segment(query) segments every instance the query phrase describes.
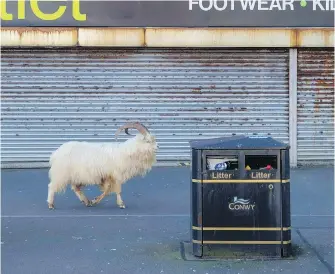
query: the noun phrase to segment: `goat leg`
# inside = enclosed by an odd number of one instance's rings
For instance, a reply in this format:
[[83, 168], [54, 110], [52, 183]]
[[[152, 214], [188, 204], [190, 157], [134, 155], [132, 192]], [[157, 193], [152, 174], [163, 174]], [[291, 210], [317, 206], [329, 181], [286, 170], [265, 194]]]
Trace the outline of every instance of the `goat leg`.
[[87, 198], [81, 190], [81, 186], [76, 185], [71, 187], [74, 192], [81, 202], [85, 204], [85, 206], [92, 206], [92, 202], [89, 200]]
[[50, 209], [54, 209], [54, 198], [55, 192], [53, 186], [53, 185], [51, 182], [48, 186], [48, 198], [47, 200], [48, 204], [48, 208]]
[[110, 192], [107, 188], [102, 194], [97, 197], [95, 197], [92, 201], [92, 205], [95, 205], [101, 202], [101, 201], [106, 195], [110, 193]]
[[115, 186], [115, 190], [114, 188], [116, 194], [117, 200], [117, 206], [118, 204], [119, 208], [124, 209], [126, 207], [122, 199], [121, 194], [121, 187], [122, 189], [121, 185], [122, 185], [121, 183], [117, 183]]
[[110, 194], [112, 189], [112, 183], [114, 182], [109, 179], [111, 178], [105, 178], [101, 180], [101, 184], [99, 185], [100, 191], [101, 189], [102, 194], [96, 197], [92, 200], [92, 205], [95, 205], [101, 202], [101, 201], [106, 195]]

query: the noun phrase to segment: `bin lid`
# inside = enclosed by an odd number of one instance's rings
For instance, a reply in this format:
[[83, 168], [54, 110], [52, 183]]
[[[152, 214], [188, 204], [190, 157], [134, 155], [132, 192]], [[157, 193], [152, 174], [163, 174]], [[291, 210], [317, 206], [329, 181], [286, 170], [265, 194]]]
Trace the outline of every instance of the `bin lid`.
[[235, 135], [237, 136], [225, 137], [213, 138], [209, 139], [193, 140], [189, 141], [191, 148], [196, 149], [230, 149], [234, 150], [236, 149], [240, 150], [245, 149], [285, 149], [289, 148], [289, 145], [276, 140], [271, 137], [265, 136], [266, 137], [260, 136], [253, 136]]

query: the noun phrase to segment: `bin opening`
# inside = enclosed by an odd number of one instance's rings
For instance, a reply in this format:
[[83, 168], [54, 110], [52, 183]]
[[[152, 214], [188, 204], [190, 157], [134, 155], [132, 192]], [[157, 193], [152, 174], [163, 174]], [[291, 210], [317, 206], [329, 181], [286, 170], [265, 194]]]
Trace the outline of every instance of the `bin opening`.
[[225, 157], [219, 156], [211, 156], [207, 157], [207, 170], [232, 170], [238, 170], [238, 157], [236, 156], [223, 156]]
[[246, 155], [245, 158], [245, 165], [247, 170], [271, 170], [276, 169], [278, 168], [277, 157], [276, 155]]

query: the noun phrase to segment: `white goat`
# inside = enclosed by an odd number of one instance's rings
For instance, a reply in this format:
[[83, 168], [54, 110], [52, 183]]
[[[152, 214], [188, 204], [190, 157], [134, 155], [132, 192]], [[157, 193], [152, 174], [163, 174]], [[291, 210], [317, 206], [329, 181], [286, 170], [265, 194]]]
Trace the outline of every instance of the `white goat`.
[[[129, 135], [128, 130], [131, 128], [137, 129], [141, 134], [134, 137], [122, 143], [106, 143], [102, 144], [85, 142], [71, 141], [62, 145], [55, 151], [52, 154], [49, 161], [50, 165], [49, 176], [50, 182], [48, 186], [48, 198], [47, 200], [49, 209], [54, 209], [54, 195], [58, 192], [64, 192], [67, 186], [70, 184], [72, 189], [81, 202], [87, 206], [91, 206], [99, 203], [106, 195], [115, 192], [117, 205], [121, 208], [126, 208], [121, 196], [121, 188], [123, 183], [136, 176], [141, 175], [144, 177], [146, 173], [150, 171], [153, 165], [156, 161], [156, 152], [158, 148], [155, 137], [151, 135], [148, 129], [138, 122], [134, 123], [128, 123], [118, 129], [115, 135], [116, 137], [123, 129]], [[82, 187], [89, 185], [98, 185], [103, 193], [91, 201], [87, 199], [81, 189]]]

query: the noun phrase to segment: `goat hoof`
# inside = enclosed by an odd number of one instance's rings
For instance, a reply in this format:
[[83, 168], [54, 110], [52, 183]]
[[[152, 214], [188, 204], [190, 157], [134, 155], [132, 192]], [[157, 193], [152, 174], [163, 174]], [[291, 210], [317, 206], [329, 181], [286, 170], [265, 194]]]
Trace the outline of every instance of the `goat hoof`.
[[95, 204], [91, 201], [88, 201], [86, 204], [87, 207], [91, 207]]
[[55, 209], [54, 205], [52, 204], [48, 204], [48, 208], [51, 209]]
[[87, 202], [85, 201], [80, 201], [87, 207], [88, 207], [92, 206], [92, 202], [88, 200]]
[[127, 207], [124, 206], [126, 205], [122, 203], [122, 204], [119, 205], [119, 208], [123, 209]]
[[94, 206], [99, 203], [94, 199], [91, 201], [91, 206]]

